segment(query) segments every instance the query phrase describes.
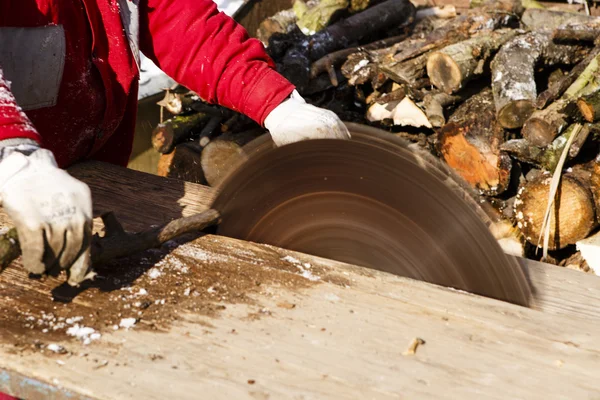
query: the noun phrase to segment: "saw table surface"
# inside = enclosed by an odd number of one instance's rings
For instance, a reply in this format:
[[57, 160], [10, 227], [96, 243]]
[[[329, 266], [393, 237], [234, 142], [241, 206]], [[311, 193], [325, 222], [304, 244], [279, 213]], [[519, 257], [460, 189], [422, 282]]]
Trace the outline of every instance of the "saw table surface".
[[[165, 248], [116, 262], [100, 270], [100, 277], [83, 290], [75, 291], [63, 285], [64, 277], [33, 280], [16, 264], [0, 274], [0, 390], [28, 399], [90, 398], [95, 399], [268, 399], [445, 398], [600, 399], [600, 281], [596, 276], [522, 260], [536, 289], [536, 309], [529, 309], [375, 271], [270, 247], [207, 234], [185, 244], [171, 243]], [[211, 197], [211, 189], [97, 163], [86, 163], [71, 171], [93, 188], [95, 214], [113, 210], [127, 230], [138, 230], [207, 208]], [[409, 344], [418, 338], [425, 341], [410, 355]]]

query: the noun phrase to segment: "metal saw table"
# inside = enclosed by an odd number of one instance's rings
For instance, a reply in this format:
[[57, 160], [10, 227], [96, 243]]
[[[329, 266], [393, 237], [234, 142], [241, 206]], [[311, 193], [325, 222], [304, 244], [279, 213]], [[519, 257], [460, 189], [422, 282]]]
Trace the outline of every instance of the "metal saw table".
[[[564, 399], [600, 398], [600, 278], [522, 259], [535, 287], [536, 309], [529, 309], [367, 269], [258, 244], [208, 234], [185, 244], [169, 243], [168, 249], [152, 251], [112, 265], [115, 277], [101, 276], [88, 290], [74, 293], [63, 286], [63, 279], [30, 280], [20, 267], [12, 266], [0, 275], [0, 390], [29, 399], [199, 399], [230, 399], [483, 398]], [[211, 188], [167, 179], [99, 163], [85, 163], [71, 170], [73, 174], [89, 184], [93, 191], [96, 214], [113, 210], [128, 230], [137, 230], [206, 209], [211, 199]], [[405, 351], [416, 337], [424, 341], [412, 355]], [[0, 221], [5, 226], [9, 223], [4, 215]]]

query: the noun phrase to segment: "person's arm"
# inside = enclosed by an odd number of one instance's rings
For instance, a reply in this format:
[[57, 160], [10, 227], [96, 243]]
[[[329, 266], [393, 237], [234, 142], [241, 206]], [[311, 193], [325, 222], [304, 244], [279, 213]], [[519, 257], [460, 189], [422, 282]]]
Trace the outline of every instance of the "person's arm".
[[29, 119], [18, 105], [0, 68], [0, 203], [15, 225], [19, 238], [23, 255], [23, 265], [30, 273], [41, 274], [54, 267], [68, 270], [69, 283], [77, 284], [89, 276], [90, 261], [89, 248], [91, 239], [92, 207], [90, 190], [85, 184], [77, 180], [58, 167], [52, 153], [48, 150], [41, 148], [41, 138]]
[[194, 91], [205, 101], [218, 104], [243, 113], [268, 129], [277, 145], [310, 138], [349, 138], [348, 130], [333, 112], [315, 107], [306, 103], [295, 90], [293, 85], [275, 70], [273, 61], [267, 55], [260, 41], [249, 38], [245, 29], [228, 16], [218, 11], [215, 3], [210, 0], [141, 0], [140, 5], [140, 47], [142, 52], [151, 59], [166, 73], [178, 82]]

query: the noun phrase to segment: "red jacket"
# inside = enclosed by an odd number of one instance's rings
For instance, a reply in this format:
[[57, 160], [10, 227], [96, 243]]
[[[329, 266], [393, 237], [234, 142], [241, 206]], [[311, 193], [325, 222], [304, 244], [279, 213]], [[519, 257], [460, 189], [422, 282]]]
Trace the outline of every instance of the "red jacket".
[[[1, 0], [0, 5], [0, 69], [4, 68], [5, 80], [0, 72], [0, 139], [15, 138], [32, 138], [53, 151], [60, 165], [64, 167], [83, 159], [90, 158], [126, 165], [131, 151], [136, 113], [139, 72], [122, 21], [118, 0]], [[273, 63], [258, 40], [248, 38], [247, 32], [226, 15], [218, 12], [216, 5], [210, 0], [128, 0], [139, 4], [139, 44], [141, 51], [176, 81], [195, 91], [204, 99], [242, 112], [261, 124], [270, 111], [284, 100], [294, 89], [293, 85], [275, 71]], [[16, 103], [35, 104], [22, 112]], [[46, 60], [52, 60], [49, 73], [45, 68]], [[13, 94], [9, 90], [8, 79], [13, 81]], [[21, 54], [15, 58], [11, 51]]]

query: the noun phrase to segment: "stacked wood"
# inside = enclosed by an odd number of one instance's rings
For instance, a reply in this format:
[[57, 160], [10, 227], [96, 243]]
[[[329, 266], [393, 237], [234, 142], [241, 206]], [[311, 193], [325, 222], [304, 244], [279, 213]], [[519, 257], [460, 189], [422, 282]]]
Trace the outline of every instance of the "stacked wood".
[[160, 104], [175, 116], [157, 125], [153, 132], [151, 140], [154, 149], [161, 154], [157, 168], [157, 175], [203, 184], [216, 185], [236, 162], [240, 160], [241, 147], [253, 139], [265, 133], [266, 131], [248, 118], [225, 108], [205, 103], [194, 93], [184, 88], [179, 88], [179, 93], [168, 90]]
[[539, 146], [546, 146], [572, 122], [576, 109], [574, 102], [579, 97], [588, 95], [597, 91], [600, 87], [600, 70], [599, 65], [600, 59], [600, 55], [596, 55], [573, 83], [567, 89], [560, 98], [552, 103], [544, 109], [533, 113], [523, 126], [522, 134], [531, 144]]
[[[548, 178], [553, 174], [561, 177], [550, 222], [550, 256], [560, 265], [577, 265], [575, 244], [590, 236], [596, 227], [596, 217], [600, 212], [600, 169], [589, 162], [600, 153], [600, 18], [580, 12], [586, 5], [514, 0], [472, 0], [461, 3], [424, 0], [295, 0], [287, 9], [262, 21], [257, 32], [280, 71], [309, 103], [336, 112], [343, 120], [371, 125], [414, 142], [445, 162], [480, 195], [486, 209], [495, 208], [499, 210], [495, 236], [507, 252], [539, 259], [536, 251], [550, 191]], [[241, 146], [266, 131], [236, 112], [202, 102], [192, 91], [169, 89], [161, 104], [174, 116], [158, 127], [153, 140], [162, 155], [160, 174], [216, 186], [245, 156]]]

